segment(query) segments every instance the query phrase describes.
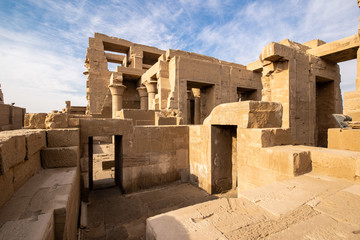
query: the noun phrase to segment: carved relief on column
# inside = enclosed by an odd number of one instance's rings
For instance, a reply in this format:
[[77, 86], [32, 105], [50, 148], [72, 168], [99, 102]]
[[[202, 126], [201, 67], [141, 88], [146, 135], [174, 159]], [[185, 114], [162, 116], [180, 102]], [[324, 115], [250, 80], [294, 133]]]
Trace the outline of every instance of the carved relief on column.
[[141, 86], [136, 89], [138, 91], [140, 98], [140, 109], [143, 110], [148, 110], [148, 95], [146, 87]]

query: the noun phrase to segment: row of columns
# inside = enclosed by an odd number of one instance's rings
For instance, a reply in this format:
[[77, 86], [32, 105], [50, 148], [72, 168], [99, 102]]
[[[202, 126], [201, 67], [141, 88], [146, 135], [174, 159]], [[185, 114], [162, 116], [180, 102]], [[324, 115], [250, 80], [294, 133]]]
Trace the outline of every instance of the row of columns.
[[[157, 90], [157, 82], [155, 81], [145, 82], [145, 87], [138, 87], [136, 90], [138, 91], [140, 98], [140, 109], [143, 110], [155, 110], [155, 105], [153, 104]], [[121, 110], [123, 107], [123, 95], [126, 88], [126, 86], [122, 84], [111, 84], [107, 87], [109, 87], [112, 97], [112, 118], [116, 118], [116, 112]]]

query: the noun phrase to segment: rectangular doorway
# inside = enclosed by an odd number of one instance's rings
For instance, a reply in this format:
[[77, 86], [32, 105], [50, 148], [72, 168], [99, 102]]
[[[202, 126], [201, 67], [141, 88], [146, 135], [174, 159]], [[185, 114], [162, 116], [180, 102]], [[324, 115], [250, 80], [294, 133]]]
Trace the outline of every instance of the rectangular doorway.
[[236, 189], [237, 185], [237, 149], [236, 151], [237, 143], [237, 126], [212, 125], [211, 128], [211, 190], [212, 194], [221, 193], [226, 192], [232, 189]]
[[89, 137], [88, 141], [89, 173], [89, 189], [99, 189], [117, 186], [123, 191], [122, 176], [123, 159], [122, 152], [122, 135], [115, 135], [113, 136], [106, 136], [102, 137], [94, 136]]
[[316, 121], [315, 136], [316, 146], [321, 147], [327, 147], [328, 129], [334, 127], [334, 121], [332, 115], [335, 111], [335, 104], [334, 85], [334, 81], [324, 78], [316, 77]]

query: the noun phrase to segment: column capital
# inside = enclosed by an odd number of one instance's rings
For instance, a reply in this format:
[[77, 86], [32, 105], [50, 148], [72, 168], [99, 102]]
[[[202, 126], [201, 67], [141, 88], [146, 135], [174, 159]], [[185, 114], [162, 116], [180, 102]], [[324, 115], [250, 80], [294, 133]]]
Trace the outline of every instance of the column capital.
[[196, 88], [192, 88], [192, 92], [194, 97], [196, 98], [200, 97], [200, 89]]
[[142, 86], [139, 87], [135, 89], [138, 91], [140, 97], [147, 97], [148, 94], [147, 91], [146, 87]]
[[110, 90], [112, 95], [123, 95], [124, 91], [126, 88], [126, 86], [121, 84], [112, 84], [108, 86]]
[[149, 82], [145, 82], [145, 86], [147, 90], [148, 93], [157, 93], [157, 81], [151, 81]]

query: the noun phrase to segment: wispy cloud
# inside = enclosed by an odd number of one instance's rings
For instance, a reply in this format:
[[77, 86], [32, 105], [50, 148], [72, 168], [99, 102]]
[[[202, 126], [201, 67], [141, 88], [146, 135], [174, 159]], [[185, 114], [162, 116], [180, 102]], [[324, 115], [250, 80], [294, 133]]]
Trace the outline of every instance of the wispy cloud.
[[[328, 0], [255, 1], [215, 0], [187, 0], [154, 2], [145, 0], [129, 1], [115, 0], [104, 2], [89, 0], [70, 1], [66, 0], [32, 0], [22, 1], [0, 1], [0, 62], [1, 66], [0, 79], [7, 103], [14, 102], [27, 108], [29, 112], [46, 111], [63, 108], [65, 100], [72, 100], [73, 104], [86, 105], [85, 94], [86, 77], [81, 74], [84, 70], [83, 64], [89, 37], [98, 32], [163, 49], [173, 48], [196, 52], [216, 57], [220, 59], [246, 64], [257, 59], [262, 48], [271, 41], [277, 41], [287, 38], [300, 42], [304, 42], [316, 38], [332, 41], [355, 33], [358, 25], [358, 10], [354, 1]], [[353, 77], [346, 72], [342, 74], [345, 88], [352, 90]], [[351, 69], [352, 62], [345, 69]]]

